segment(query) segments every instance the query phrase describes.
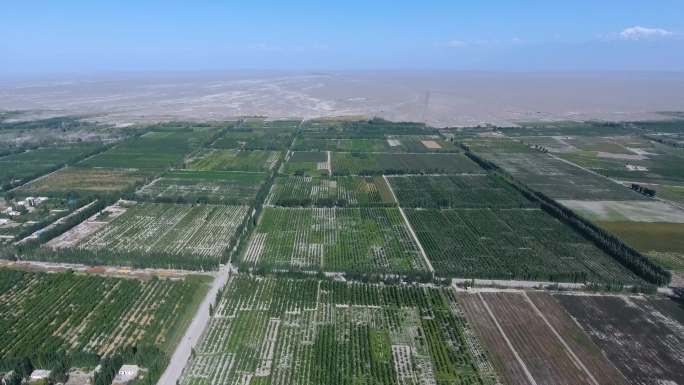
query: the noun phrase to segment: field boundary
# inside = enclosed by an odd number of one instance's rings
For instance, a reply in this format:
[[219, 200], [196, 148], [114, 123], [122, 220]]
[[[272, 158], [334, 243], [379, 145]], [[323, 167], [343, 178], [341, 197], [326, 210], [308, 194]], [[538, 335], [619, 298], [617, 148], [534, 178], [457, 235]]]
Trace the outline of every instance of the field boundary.
[[383, 178], [389, 189], [393, 197], [397, 204], [397, 207], [411, 235], [416, 243], [423, 258], [430, 272], [430, 273], [434, 274], [435, 271], [431, 263], [426, 254], [424, 249], [417, 236], [404, 211], [397, 199], [393, 189], [388, 180], [386, 176], [383, 173]]
[[496, 317], [491, 310], [485, 299], [484, 299], [480, 293], [477, 293], [478, 297], [482, 303], [485, 309], [494, 323], [497, 329], [505, 341], [507, 345], [515, 357], [518, 363], [521, 367], [531, 385], [538, 385], [524, 362], [521, 358], [501, 326]]
[[565, 349], [571, 359], [577, 368], [582, 370], [589, 378], [591, 382], [595, 385], [600, 385], [596, 379], [593, 375], [577, 356], [563, 338], [551, 324], [546, 317], [541, 311], [534, 303], [529, 297], [526, 292], [521, 292], [526, 301], [532, 308], [537, 315], [537, 316], [541, 318], [546, 325], [556, 337], [561, 344]]

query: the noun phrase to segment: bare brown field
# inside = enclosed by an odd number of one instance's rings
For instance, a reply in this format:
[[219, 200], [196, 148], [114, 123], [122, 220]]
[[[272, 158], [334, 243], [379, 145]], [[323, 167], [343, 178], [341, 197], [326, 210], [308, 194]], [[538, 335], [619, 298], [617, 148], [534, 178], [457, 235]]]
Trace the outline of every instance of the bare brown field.
[[597, 296], [557, 295], [556, 298], [599, 347], [604, 350], [607, 356], [627, 378], [628, 384], [641, 385], [684, 384], [684, 325], [684, 307], [671, 300], [637, 297]]
[[601, 353], [600, 349], [575, 325], [553, 297], [543, 293], [534, 293], [530, 296], [523, 292], [489, 292], [463, 295], [459, 297], [464, 307], [467, 318], [487, 347], [494, 362], [506, 383], [526, 385], [557, 384], [622, 385], [626, 384], [621, 374]]

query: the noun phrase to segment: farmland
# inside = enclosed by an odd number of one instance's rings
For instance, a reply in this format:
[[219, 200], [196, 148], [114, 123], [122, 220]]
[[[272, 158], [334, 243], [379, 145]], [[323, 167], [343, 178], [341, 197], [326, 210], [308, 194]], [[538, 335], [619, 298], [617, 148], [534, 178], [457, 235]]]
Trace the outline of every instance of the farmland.
[[534, 150], [521, 143], [504, 138], [479, 138], [464, 142], [479, 155], [495, 163], [506, 171], [531, 188], [541, 192], [555, 199], [596, 200], [641, 200], [645, 199], [642, 195], [600, 176]]
[[435, 270], [449, 276], [473, 278], [520, 279], [580, 282], [589, 281], [619, 281], [625, 283], [641, 282], [639, 279], [598, 248], [557, 220], [539, 209], [452, 209], [446, 210], [424, 209], [408, 209], [406, 214]]
[[193, 205], [148, 203], [132, 204], [121, 203], [116, 207], [85, 222], [50, 242], [49, 247], [56, 249], [54, 255], [57, 260], [74, 258], [76, 262], [91, 264], [115, 264], [123, 262], [134, 266], [179, 267], [194, 269], [213, 268], [225, 259], [224, 253], [233, 240], [248, 211], [248, 206]]
[[445, 154], [392, 154], [370, 153], [332, 153], [332, 175], [368, 175], [391, 174], [434, 173], [479, 173], [483, 170], [475, 163], [461, 153]]
[[198, 128], [189, 130], [150, 131], [139, 137], [133, 137], [124, 141], [107, 151], [81, 162], [80, 166], [114, 168], [154, 169], [163, 169], [181, 164], [186, 155], [199, 148], [215, 134], [215, 130], [210, 128]]
[[[138, 383], [150, 385], [169, 361], [169, 376], [161, 385], [258, 384], [395, 384], [400, 385], [497, 384], [668, 384], [681, 382], [682, 310], [658, 295], [634, 295], [626, 291], [656, 293], [656, 286], [678, 285], [664, 269], [682, 270], [684, 212], [608, 179], [600, 168], [622, 157], [645, 157], [652, 162], [668, 158], [668, 173], [650, 174], [650, 181], [676, 182], [677, 147], [645, 136], [652, 131], [627, 124], [571, 123], [526, 124], [518, 128], [483, 127], [435, 129], [420, 123], [396, 123], [378, 119], [270, 120], [252, 117], [229, 122], [140, 124], [105, 130], [122, 136], [107, 145], [87, 143], [69, 155], [45, 151], [72, 145], [49, 146], [7, 155], [17, 169], [36, 163], [35, 173], [9, 182], [22, 185], [0, 197], [0, 253], [8, 267], [56, 272], [52, 274], [0, 270], [0, 375], [16, 366], [16, 358], [26, 356], [50, 369], [55, 357], [47, 351], [70, 354], [69, 364], [92, 368], [102, 358], [124, 352], [131, 363], [150, 352], [154, 362], [142, 362], [151, 375]], [[17, 239], [86, 204], [87, 209], [30, 241], [14, 243]], [[595, 158], [584, 170], [568, 161]], [[605, 129], [606, 136], [591, 135], [591, 129]]]
[[681, 369], [684, 365], [684, 356], [681, 348], [684, 344], [684, 331], [682, 327], [684, 320], [684, 310], [681, 305], [668, 299], [654, 299], [633, 297], [556, 295], [557, 299], [582, 328], [625, 376], [628, 384], [640, 385], [684, 383], [684, 373]]
[[324, 119], [306, 121], [302, 128], [304, 136], [308, 138], [333, 139], [349, 139], [358, 138], [362, 139], [375, 138], [385, 139], [389, 136], [404, 135], [435, 135], [439, 133], [433, 128], [427, 127], [423, 123], [405, 122], [391, 122], [377, 118], [369, 120], [328, 120]]
[[299, 151], [325, 151], [348, 152], [395, 152], [399, 153], [404, 152], [412, 153], [435, 152], [459, 152], [458, 148], [452, 143], [445, 141], [437, 136], [435, 137], [428, 136], [422, 137], [401, 137], [382, 139], [363, 139], [359, 138], [353, 139], [322, 139], [305, 137], [299, 138], [295, 143], [294, 150]]
[[11, 369], [15, 359], [26, 357], [33, 359], [35, 364], [40, 364], [42, 356], [44, 364], [49, 367], [57, 363], [49, 359], [59, 352], [71, 355], [74, 366], [94, 366], [99, 360], [98, 355], [110, 355], [133, 347], [155, 349], [154, 357], [164, 362], [169, 357], [198, 304], [197, 300], [206, 292], [206, 280], [198, 277], [189, 277], [181, 281], [155, 279], [147, 281], [114, 278], [68, 273], [45, 274], [2, 269], [0, 275], [0, 370]]
[[0, 187], [5, 190], [39, 176], [55, 170], [67, 164], [75, 162], [103, 149], [102, 143], [90, 143], [85, 142], [73, 144], [40, 148], [6, 156], [0, 158]]
[[452, 309], [459, 307], [451, 290], [414, 287], [382, 286], [326, 281], [242, 277], [233, 278], [220, 299], [208, 329], [183, 373], [181, 385], [229, 384], [236, 383], [309, 384], [495, 384], [496, 375], [464, 318]]
[[665, 267], [677, 271], [684, 272], [684, 224], [680, 223], [660, 223], [617, 221], [608, 222], [604, 221], [598, 222], [601, 227], [617, 235], [629, 245], [649, 256]]
[[113, 193], [119, 192], [131, 188], [145, 180], [147, 175], [142, 172], [124, 169], [89, 168], [77, 167], [68, 167], [35, 180], [21, 187], [17, 191], [23, 194], [63, 194], [73, 192], [82, 194]]
[[445, 208], [484, 208], [488, 207], [507, 208], [531, 207], [532, 203], [518, 193], [504, 181], [494, 176], [472, 174], [474, 175], [417, 176], [393, 176], [387, 178], [402, 207]]
[[464, 293], [457, 297], [462, 305], [467, 321], [472, 325], [490, 353], [495, 367], [507, 384], [514, 385], [542, 384], [593, 385], [627, 385], [621, 374], [564, 311], [554, 298], [545, 293], [505, 292]]
[[267, 179], [267, 174], [255, 172], [193, 171], [189, 170], [176, 170], [166, 172], [137, 192], [138, 197], [155, 201], [179, 202], [192, 203], [196, 202], [234, 204], [251, 204]]
[[218, 150], [214, 149], [205, 151], [189, 164], [187, 168], [191, 170], [202, 171], [246, 171], [259, 172], [271, 170], [277, 163], [281, 157], [281, 153], [276, 151], [266, 151], [256, 150], [252, 151], [242, 150]]
[[264, 268], [275, 269], [405, 273], [419, 271], [426, 272], [427, 267], [397, 208], [266, 208], [243, 256], [243, 263]]
[[248, 119], [238, 123], [235, 127], [233, 127], [228, 130], [212, 144], [213, 147], [226, 149], [237, 148], [242, 148], [252, 150], [258, 149], [263, 150], [283, 150], [287, 149], [291, 142], [294, 133], [299, 125], [299, 121], [291, 120], [282, 120], [268, 121], [256, 119]]
[[267, 199], [267, 205], [284, 206], [338, 206], [342, 207], [361, 206], [394, 206], [396, 203], [384, 179], [380, 176], [372, 177], [357, 177], [359, 176], [330, 178], [324, 177], [296, 176], [277, 177]]
[[322, 175], [327, 175], [330, 173], [329, 152], [304, 152], [298, 151], [290, 154], [285, 163], [283, 171], [285, 174], [296, 175], [307, 175], [311, 176]]

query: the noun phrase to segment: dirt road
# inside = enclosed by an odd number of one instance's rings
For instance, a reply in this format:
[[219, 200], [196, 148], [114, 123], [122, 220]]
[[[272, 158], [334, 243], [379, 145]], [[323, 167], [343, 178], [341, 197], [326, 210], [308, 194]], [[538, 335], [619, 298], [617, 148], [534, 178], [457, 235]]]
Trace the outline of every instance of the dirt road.
[[191, 323], [182, 339], [179, 343], [165, 371], [160, 378], [157, 385], [176, 385], [181, 376], [183, 370], [191, 355], [192, 349], [198, 342], [202, 334], [210, 321], [209, 308], [216, 298], [218, 292], [228, 281], [231, 275], [231, 266], [230, 264], [221, 267], [203, 301], [197, 311]]

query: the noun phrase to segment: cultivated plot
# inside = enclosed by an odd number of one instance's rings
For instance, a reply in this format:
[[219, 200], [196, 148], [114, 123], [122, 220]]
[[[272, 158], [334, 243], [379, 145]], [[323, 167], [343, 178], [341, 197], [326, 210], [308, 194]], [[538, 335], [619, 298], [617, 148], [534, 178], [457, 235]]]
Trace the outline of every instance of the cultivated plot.
[[466, 321], [459, 313], [454, 293], [447, 289], [422, 288], [415, 286], [381, 286], [313, 280], [263, 279], [238, 276], [228, 285], [217, 306], [208, 329], [183, 373], [180, 385], [231, 384], [362, 384], [495, 384], [497, 379], [492, 367]]
[[2, 157], [0, 157], [0, 190], [7, 189], [55, 170], [65, 165], [86, 157], [102, 149], [102, 143], [89, 143], [85, 142], [66, 145], [40, 148]]
[[478, 138], [474, 140], [466, 140], [467, 144], [474, 152], [497, 165], [531, 188], [555, 199], [580, 200], [646, 200], [644, 196], [606, 178], [540, 152], [531, 149], [524, 144], [503, 138]]
[[304, 152], [299, 151], [288, 154], [283, 170], [284, 174], [297, 175], [309, 175], [313, 176], [320, 175], [328, 175], [330, 172], [330, 152], [320, 151]]
[[502, 179], [494, 176], [484, 174], [474, 175], [414, 176], [391, 176], [387, 178], [401, 206], [406, 207], [442, 208], [484, 208], [488, 207], [509, 208], [532, 207], [533, 204]]
[[[114, 264], [118, 263], [137, 266], [172, 267], [199, 269], [216, 267], [225, 257], [224, 252], [234, 239], [237, 230], [241, 227], [248, 212], [248, 206], [199, 205], [175, 204], [141, 203], [117, 205], [111, 209], [107, 209], [51, 241], [47, 246], [56, 249], [70, 248], [67, 251], [57, 252], [54, 258], [66, 259], [75, 258], [80, 262], [91, 264]], [[79, 253], [79, 249], [87, 251]]]
[[149, 358], [161, 358], [161, 363], [168, 359], [198, 304], [197, 298], [201, 298], [207, 290], [206, 280], [195, 277], [178, 280], [157, 279], [145, 281], [133, 279], [106, 278], [101, 276], [66, 273], [44, 274], [0, 269], [0, 364], [5, 367], [12, 364], [17, 359], [61, 352], [71, 355], [73, 366], [90, 366], [99, 360], [98, 355], [109, 355], [127, 348], [157, 348]]
[[281, 120], [269, 121], [252, 119], [248, 119], [227, 130], [222, 136], [212, 143], [212, 146], [218, 148], [236, 148], [270, 150], [284, 150], [290, 145], [293, 135], [297, 128], [300, 122], [292, 120]]
[[181, 164], [186, 155], [197, 149], [203, 144], [210, 140], [216, 130], [208, 128], [199, 128], [194, 130], [162, 131], [151, 131], [139, 137], [131, 138], [120, 143], [106, 152], [101, 153], [78, 164], [84, 166], [114, 168], [157, 169], [163, 169]]
[[221, 150], [214, 149], [205, 151], [187, 165], [187, 169], [199, 171], [240, 171], [263, 172], [273, 169], [280, 159], [282, 154], [277, 151], [270, 151], [254, 150], [254, 151], [234, 149], [230, 150]]
[[441, 275], [469, 278], [515, 279], [573, 282], [596, 281], [618, 281], [626, 283], [637, 283], [642, 281], [594, 245], [551, 216], [538, 209], [450, 209], [446, 210], [424, 209], [406, 209], [406, 214], [436, 272]]
[[427, 265], [398, 209], [394, 208], [265, 208], [242, 259], [246, 264], [272, 269], [316, 270], [347, 272], [375, 272], [398, 273], [421, 272], [427, 271]]
[[364, 175], [397, 174], [436, 173], [479, 173], [483, 171], [478, 165], [461, 153], [437, 154], [411, 154], [367, 153], [332, 153], [332, 175]]
[[395, 206], [396, 203], [384, 178], [379, 176], [371, 177], [361, 177], [357, 176], [347, 177], [333, 177], [289, 176], [276, 178], [275, 182], [267, 198], [266, 204], [278, 206], [319, 206], [326, 207], [337, 206], [341, 207], [358, 206]]
[[622, 375], [583, 331], [572, 320], [554, 298], [545, 293], [505, 292], [483, 292], [481, 293], [464, 293], [458, 297], [464, 309], [465, 316], [485, 345], [495, 366], [505, 382], [514, 385], [551, 384], [582, 385], [626, 385], [627, 383]]
[[438, 130], [426, 126], [422, 123], [408, 122], [392, 122], [377, 118], [369, 120], [336, 120], [330, 119], [312, 120], [305, 122], [302, 128], [304, 137], [327, 139], [344, 139], [359, 138], [363, 139], [374, 138], [384, 139], [388, 136], [393, 135], [410, 135], [414, 136], [431, 135], [439, 135]]
[[18, 192], [29, 194], [61, 194], [73, 192], [84, 194], [97, 193], [114, 193], [133, 188], [137, 184], [143, 182], [149, 175], [135, 170], [121, 169], [77, 167], [68, 167], [35, 180], [19, 188]]
[[420, 137], [402, 136], [383, 138], [361, 139], [362, 138], [348, 139], [327, 139], [313, 138], [304, 136], [296, 140], [294, 149], [298, 151], [326, 151], [349, 152], [385, 152], [404, 153], [453, 152], [460, 152], [457, 146], [450, 142], [444, 140], [438, 136], [430, 136]]
[[677, 384], [684, 383], [684, 351], [682, 347], [684, 343], [684, 310], [681, 305], [671, 300], [642, 297], [556, 295], [555, 297], [625, 376], [628, 384], [641, 385]]
[[156, 179], [139, 190], [137, 194], [140, 198], [159, 201], [180, 202], [190, 203], [195, 202], [233, 204], [252, 204], [267, 178], [267, 173], [251, 172], [196, 171], [186, 170], [174, 170], [163, 173], [160, 178]]

